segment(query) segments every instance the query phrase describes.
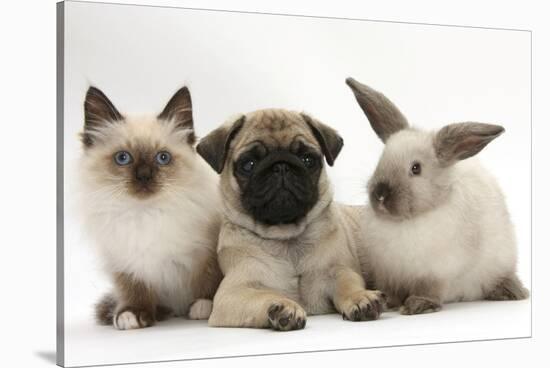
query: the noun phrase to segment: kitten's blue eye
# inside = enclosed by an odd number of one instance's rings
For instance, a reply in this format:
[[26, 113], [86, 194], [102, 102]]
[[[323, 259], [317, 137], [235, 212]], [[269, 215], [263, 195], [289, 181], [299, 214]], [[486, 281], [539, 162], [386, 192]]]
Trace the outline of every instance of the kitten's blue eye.
[[171, 159], [171, 155], [170, 153], [165, 151], [160, 151], [162, 152], [157, 153], [156, 157], [156, 161], [161, 165], [166, 165], [170, 163]]
[[117, 165], [124, 166], [130, 164], [133, 160], [133, 159], [130, 153], [126, 151], [120, 151], [115, 154], [114, 159]]

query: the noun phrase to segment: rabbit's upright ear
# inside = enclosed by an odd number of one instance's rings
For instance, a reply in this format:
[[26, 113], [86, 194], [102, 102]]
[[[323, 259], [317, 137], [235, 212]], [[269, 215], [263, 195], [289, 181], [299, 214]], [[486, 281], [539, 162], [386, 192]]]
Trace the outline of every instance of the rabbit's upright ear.
[[351, 78], [346, 78], [346, 82], [353, 92], [361, 108], [366, 115], [373, 129], [380, 139], [385, 143], [391, 135], [399, 131], [408, 127], [407, 119], [391, 101], [381, 93]]
[[437, 157], [442, 165], [447, 166], [452, 164], [459, 160], [462, 160], [473, 156], [480, 152], [484, 147], [494, 139], [503, 133], [505, 130], [502, 126], [489, 124], [466, 122], [447, 125], [439, 130], [435, 136], [434, 141], [434, 146]]

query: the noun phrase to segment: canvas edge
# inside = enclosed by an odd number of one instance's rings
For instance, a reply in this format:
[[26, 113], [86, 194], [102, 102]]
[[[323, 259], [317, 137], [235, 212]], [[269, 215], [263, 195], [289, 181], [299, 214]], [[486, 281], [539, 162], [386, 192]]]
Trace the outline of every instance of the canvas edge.
[[65, 2], [58, 2], [56, 5], [56, 305], [56, 364], [63, 367], [65, 363], [65, 339], [64, 306], [64, 70], [65, 12]]
[[78, 3], [163, 8], [203, 11], [299, 17], [322, 19], [329, 19], [388, 23], [407, 24], [422, 26], [432, 26], [466, 28], [473, 28], [483, 30], [512, 31], [529, 33], [530, 40], [531, 68], [531, 82], [530, 101], [531, 107], [530, 128], [531, 132], [530, 143], [531, 153], [530, 164], [531, 194], [530, 222], [531, 232], [530, 288], [531, 294], [529, 300], [531, 308], [530, 315], [531, 322], [530, 335], [498, 338], [448, 341], [398, 345], [384, 345], [365, 347], [303, 351], [294, 351], [275, 353], [264, 353], [245, 355], [234, 355], [167, 360], [140, 361], [124, 363], [112, 363], [92, 365], [74, 366], [75, 367], [96, 367], [116, 365], [195, 361], [215, 359], [256, 357], [262, 356], [344, 351], [415, 346], [480, 342], [525, 339], [533, 339], [533, 287], [533, 246], [532, 242], [533, 212], [533, 195], [532, 191], [533, 179], [533, 155], [532, 80], [533, 69], [532, 64], [533, 43], [532, 38], [533, 31], [529, 29], [519, 29], [443, 24], [407, 22], [361, 18], [333, 17], [318, 15], [307, 15], [218, 9], [197, 8], [178, 6], [164, 6], [135, 3], [120, 3], [108, 1], [67, 0], [56, 3], [56, 183], [56, 214], [57, 218], [56, 235], [56, 287], [57, 319], [56, 362], [58, 366], [65, 367], [65, 362], [64, 273], [64, 101], [65, 91], [64, 87], [65, 47], [65, 3]]

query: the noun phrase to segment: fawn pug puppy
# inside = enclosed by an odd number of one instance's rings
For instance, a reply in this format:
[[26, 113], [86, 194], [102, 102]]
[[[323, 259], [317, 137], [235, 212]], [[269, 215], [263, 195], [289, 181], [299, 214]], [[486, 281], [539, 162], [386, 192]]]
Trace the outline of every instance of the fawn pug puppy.
[[378, 319], [386, 297], [378, 291], [366, 290], [356, 251], [360, 239], [358, 218], [355, 208], [333, 203], [331, 187], [326, 173], [324, 160], [332, 166], [343, 145], [343, 141], [336, 131], [307, 115], [279, 109], [268, 109], [240, 116], [226, 123], [201, 140], [196, 150], [221, 176], [220, 186], [224, 213], [218, 246], [218, 259], [224, 278], [215, 296], [209, 325], [216, 326], [267, 328], [278, 330], [302, 329], [306, 324], [306, 314], [320, 314], [338, 311], [346, 320], [359, 321]]
[[207, 319], [211, 309], [211, 300], [221, 278], [215, 251], [220, 224], [218, 178], [196, 153], [190, 91], [184, 87], [177, 91], [160, 114], [147, 116], [122, 115], [99, 89], [90, 86], [84, 103], [85, 121], [82, 137], [83, 153], [80, 173], [83, 189], [82, 208], [85, 228], [96, 245], [106, 269], [114, 284], [114, 292], [104, 297], [97, 305], [96, 316], [99, 322], [122, 330], [147, 327], [171, 314], [198, 319]]

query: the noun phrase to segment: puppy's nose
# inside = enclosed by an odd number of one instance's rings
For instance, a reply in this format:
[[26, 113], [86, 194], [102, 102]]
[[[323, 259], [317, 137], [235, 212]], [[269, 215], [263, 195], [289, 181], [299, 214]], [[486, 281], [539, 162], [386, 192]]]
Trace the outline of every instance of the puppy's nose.
[[135, 175], [137, 180], [142, 183], [146, 183], [150, 181], [152, 178], [152, 171], [150, 167], [146, 165], [142, 165], [138, 167], [137, 167]]
[[375, 198], [378, 202], [382, 203], [388, 199], [388, 198], [391, 194], [391, 189], [388, 183], [382, 182], [376, 185], [374, 189], [373, 194]]
[[287, 163], [283, 162], [277, 162], [279, 163], [275, 163], [272, 167], [273, 172], [280, 174], [285, 174], [289, 171], [289, 167]]

